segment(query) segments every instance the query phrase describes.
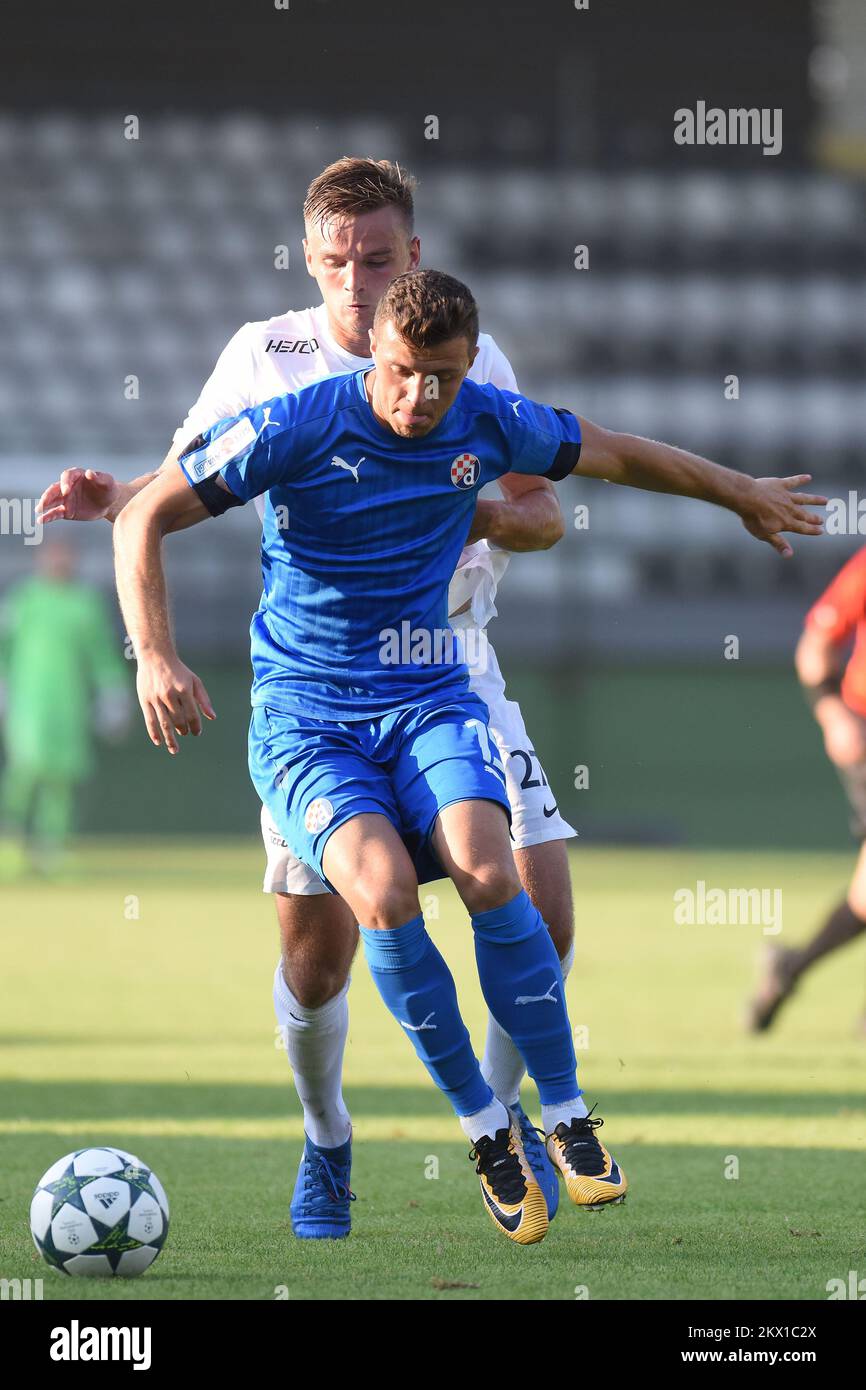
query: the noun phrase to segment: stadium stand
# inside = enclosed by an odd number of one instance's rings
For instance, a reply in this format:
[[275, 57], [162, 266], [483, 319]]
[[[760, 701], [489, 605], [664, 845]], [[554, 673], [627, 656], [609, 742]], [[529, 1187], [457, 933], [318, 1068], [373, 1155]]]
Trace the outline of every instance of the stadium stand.
[[[488, 172], [439, 164], [419, 169], [418, 216], [426, 261], [464, 276], [480, 301], [483, 323], [510, 356], [526, 393], [567, 406], [612, 427], [669, 439], [752, 473], [811, 471], [830, 495], [843, 495], [863, 477], [858, 451], [866, 430], [862, 377], [866, 362], [866, 192], [854, 181], [808, 172], [568, 172], [534, 169]], [[301, 254], [300, 202], [308, 178], [346, 149], [407, 156], [398, 128], [387, 121], [276, 120], [242, 112], [209, 118], [180, 115], [150, 123], [147, 142], [124, 139], [119, 117], [56, 114], [0, 116], [0, 164], [5, 206], [0, 245], [7, 272], [0, 281], [0, 313], [7, 328], [0, 342], [0, 488], [4, 497], [36, 495], [59, 468], [80, 460], [128, 476], [157, 464], [223, 345], [241, 323], [316, 300]], [[783, 616], [773, 629], [785, 643], [803, 601], [839, 563], [839, 543], [804, 546], [786, 573], [731, 520], [687, 503], [569, 482], [562, 493], [567, 510], [588, 499], [592, 521], [548, 555], [521, 557], [508, 591], [512, 620], [500, 619], [500, 645], [516, 639], [522, 603], [593, 595], [600, 608], [745, 594], [755, 582]], [[235, 549], [250, 551], [247, 519], [223, 521], [220, 563], [199, 537], [182, 560], [235, 611], [254, 603], [257, 577], [252, 557], [244, 587], [230, 579]], [[21, 547], [4, 546], [0, 584], [25, 566]], [[671, 642], [700, 646], [701, 617], [689, 618]], [[599, 623], [591, 640], [617, 648], [623, 625]], [[573, 268], [578, 245], [589, 247], [590, 269]], [[219, 645], [227, 626], [216, 624], [202, 639]], [[279, 247], [289, 247], [289, 269], [273, 268]], [[739, 377], [739, 399], [726, 399], [725, 381]]]

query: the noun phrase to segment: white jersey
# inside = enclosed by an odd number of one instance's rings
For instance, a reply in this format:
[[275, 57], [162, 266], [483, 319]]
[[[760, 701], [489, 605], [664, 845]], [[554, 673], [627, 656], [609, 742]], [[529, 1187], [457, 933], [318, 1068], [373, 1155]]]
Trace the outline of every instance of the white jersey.
[[[174, 436], [174, 444], [180, 448], [219, 419], [239, 414], [242, 410], [313, 383], [329, 375], [359, 370], [371, 364], [370, 359], [353, 355], [334, 341], [328, 326], [326, 308], [323, 304], [243, 325], [225, 347], [198, 398]], [[482, 540], [463, 549], [449, 592], [449, 614], [464, 608], [460, 623], [484, 628], [496, 612], [494, 601], [497, 586], [508, 563], [509, 553]], [[517, 384], [511, 365], [490, 335], [481, 333], [478, 340], [479, 352], [468, 376], [477, 382], [516, 392]], [[264, 499], [255, 500], [260, 514], [264, 513]]]

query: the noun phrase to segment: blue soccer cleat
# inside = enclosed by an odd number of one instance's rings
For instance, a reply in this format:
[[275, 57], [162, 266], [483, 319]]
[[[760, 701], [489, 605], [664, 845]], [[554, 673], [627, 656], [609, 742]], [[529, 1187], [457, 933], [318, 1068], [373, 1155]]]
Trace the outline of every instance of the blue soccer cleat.
[[549, 1221], [553, 1220], [558, 1209], [560, 1192], [557, 1171], [547, 1154], [544, 1134], [533, 1126], [518, 1100], [515, 1104], [509, 1107], [511, 1115], [518, 1124], [525, 1157], [543, 1193], [547, 1208]]
[[290, 1207], [293, 1234], [300, 1239], [340, 1239], [349, 1235], [351, 1227], [350, 1204], [356, 1198], [349, 1185], [351, 1170], [351, 1137], [340, 1147], [327, 1149], [317, 1146], [305, 1134], [305, 1144]]

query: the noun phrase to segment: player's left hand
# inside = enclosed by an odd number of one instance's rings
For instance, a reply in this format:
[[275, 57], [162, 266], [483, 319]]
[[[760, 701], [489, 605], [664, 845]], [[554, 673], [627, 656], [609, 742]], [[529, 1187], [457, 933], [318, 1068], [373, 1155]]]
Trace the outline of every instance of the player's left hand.
[[811, 481], [811, 475], [797, 475], [787, 478], [757, 478], [740, 515], [744, 526], [756, 538], [769, 544], [784, 558], [793, 554], [793, 548], [781, 533], [786, 531], [809, 535], [820, 535], [824, 529], [821, 517], [807, 509], [816, 506], [824, 506], [827, 501], [826, 497], [802, 493], [797, 490]]

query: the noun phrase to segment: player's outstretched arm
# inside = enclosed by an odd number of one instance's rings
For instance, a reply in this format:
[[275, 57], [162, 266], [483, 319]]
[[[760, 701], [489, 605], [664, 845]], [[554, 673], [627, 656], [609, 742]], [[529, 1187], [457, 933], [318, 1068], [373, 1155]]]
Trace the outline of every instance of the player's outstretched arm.
[[797, 491], [811, 480], [810, 475], [755, 479], [675, 447], [633, 435], [611, 432], [580, 418], [581, 446], [579, 461], [573, 471], [578, 475], [590, 476], [641, 489], [685, 496], [719, 505], [738, 514], [751, 535], [772, 545], [783, 557], [791, 554], [793, 549], [780, 533], [821, 534], [822, 519], [808, 508], [826, 504], [826, 498]]
[[200, 710], [208, 720], [217, 717], [201, 680], [179, 660], [175, 649], [169, 617], [166, 586], [162, 562], [162, 544], [165, 534], [194, 525], [211, 515], [186, 480], [179, 467], [163, 471], [123, 508], [114, 525], [115, 572], [120, 605], [137, 662], [137, 693], [149, 734], [156, 747], [164, 743], [171, 754], [178, 752], [176, 735], [201, 734]]
[[126, 483], [116, 480], [111, 473], [90, 469], [73, 468], [64, 470], [58, 479], [44, 491], [37, 504], [37, 518], [44, 524], [59, 520], [82, 521], [105, 519], [113, 523], [128, 502], [165, 470], [176, 462], [177, 450], [172, 448], [158, 470], [144, 474]]
[[478, 501], [467, 543], [485, 538], [505, 550], [522, 552], [548, 549], [564, 536], [564, 524], [561, 507], [553, 485], [544, 477], [511, 473], [499, 478], [499, 485], [504, 495], [502, 500], [482, 498]]

